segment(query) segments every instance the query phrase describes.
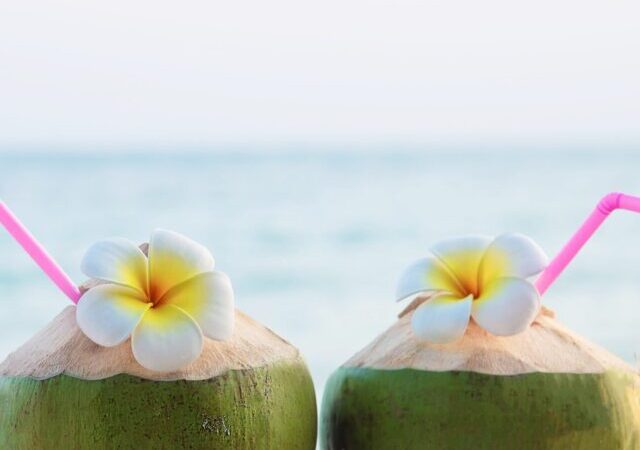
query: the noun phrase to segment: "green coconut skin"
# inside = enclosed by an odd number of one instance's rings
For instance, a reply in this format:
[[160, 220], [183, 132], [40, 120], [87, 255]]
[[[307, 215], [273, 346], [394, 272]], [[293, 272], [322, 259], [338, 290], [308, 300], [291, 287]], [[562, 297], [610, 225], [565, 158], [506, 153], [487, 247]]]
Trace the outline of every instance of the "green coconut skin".
[[316, 444], [316, 405], [313, 384], [305, 364], [300, 359], [247, 370], [234, 370], [211, 379], [199, 381], [153, 381], [123, 374], [100, 380], [92, 381], [60, 375], [41, 381], [23, 377], [0, 377], [0, 449], [45, 449], [49, 450], [98, 449], [314, 449]]
[[636, 375], [617, 372], [607, 372], [598, 374], [538, 373], [506, 376], [488, 375], [472, 372], [434, 372], [411, 369], [387, 370], [342, 367], [332, 375], [325, 389], [322, 407], [321, 430], [321, 448], [335, 450], [374, 449], [486, 449], [592, 449], [597, 450], [640, 449], [640, 394]]

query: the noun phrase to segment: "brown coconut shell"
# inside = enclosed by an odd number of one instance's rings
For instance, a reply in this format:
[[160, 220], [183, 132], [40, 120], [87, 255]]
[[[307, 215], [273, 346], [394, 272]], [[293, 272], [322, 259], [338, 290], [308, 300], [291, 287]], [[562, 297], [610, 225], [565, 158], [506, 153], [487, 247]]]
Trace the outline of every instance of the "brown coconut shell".
[[497, 375], [511, 375], [536, 372], [565, 373], [599, 373], [612, 369], [638, 373], [638, 369], [599, 346], [590, 342], [562, 325], [556, 318], [553, 312], [544, 307], [531, 326], [524, 332], [514, 336], [504, 337], [492, 335], [484, 330], [471, 320], [464, 336], [455, 342], [444, 344], [431, 344], [417, 339], [411, 328], [412, 311], [429, 297], [424, 296], [415, 300], [401, 313], [398, 321], [345, 363], [343, 367], [362, 367], [384, 369], [398, 369], [409, 368], [427, 371], [469, 371]]
[[5, 359], [0, 365], [0, 376], [26, 376], [38, 379], [44, 379], [64, 374], [83, 379], [101, 379], [124, 373], [151, 380], [202, 380], [212, 378], [228, 371], [254, 368], [285, 360], [295, 360], [300, 358], [300, 353], [295, 347], [269, 329], [237, 310], [235, 316], [235, 329], [231, 339], [223, 342], [205, 338], [202, 354], [194, 362], [175, 372], [157, 372], [146, 369], [138, 364], [132, 354], [130, 340], [114, 347], [103, 347], [96, 344], [84, 335], [76, 323], [74, 306], [68, 306], [43, 329]]
[[[25, 376], [43, 380], [63, 373], [78, 378], [91, 380], [107, 378], [122, 373], [152, 380], [202, 380], [212, 378], [231, 370], [251, 369], [268, 365], [275, 362], [301, 359], [300, 351], [268, 328], [236, 309], [233, 335], [229, 341], [216, 341], [205, 337], [202, 354], [191, 364], [173, 372], [157, 372], [146, 369], [137, 363], [132, 353], [130, 339], [115, 347], [102, 347], [87, 338], [77, 325], [74, 306], [68, 306], [44, 328], [0, 363], [0, 376]], [[80, 289], [82, 293], [104, 282], [92, 278], [81, 285]], [[148, 242], [139, 245], [144, 254], [148, 255]]]

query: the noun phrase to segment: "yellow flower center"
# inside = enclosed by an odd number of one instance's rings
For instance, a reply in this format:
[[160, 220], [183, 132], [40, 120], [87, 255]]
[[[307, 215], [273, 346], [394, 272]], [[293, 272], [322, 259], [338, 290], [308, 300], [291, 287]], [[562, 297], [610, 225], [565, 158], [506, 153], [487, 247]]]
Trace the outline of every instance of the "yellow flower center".
[[440, 285], [451, 285], [452, 291], [462, 299], [470, 295], [475, 299], [481, 297], [485, 288], [490, 281], [507, 273], [509, 263], [508, 254], [494, 249], [489, 252], [475, 250], [461, 250], [449, 253], [441, 258], [448, 274], [436, 273], [432, 276], [438, 280], [429, 280]]

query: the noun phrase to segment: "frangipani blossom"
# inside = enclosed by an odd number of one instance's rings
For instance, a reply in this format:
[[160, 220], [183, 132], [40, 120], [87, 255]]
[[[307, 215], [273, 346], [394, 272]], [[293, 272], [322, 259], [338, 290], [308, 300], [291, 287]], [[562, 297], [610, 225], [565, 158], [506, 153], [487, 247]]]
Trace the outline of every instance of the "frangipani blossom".
[[195, 360], [202, 351], [204, 336], [217, 340], [226, 340], [232, 335], [234, 319], [234, 295], [230, 281], [225, 274], [214, 270], [214, 258], [205, 247], [175, 232], [158, 229], [152, 233], [148, 249], [148, 257], [133, 243], [123, 238], [114, 238], [97, 242], [88, 249], [80, 266], [85, 275], [106, 282], [89, 289], [77, 303], [76, 320], [83, 333], [97, 344], [108, 347], [119, 345], [130, 338], [134, 357], [143, 367], [156, 371], [174, 371]]
[[525, 330], [535, 318], [540, 308], [540, 297], [537, 290], [527, 279], [541, 272], [547, 265], [547, 257], [540, 247], [530, 238], [518, 233], [507, 233], [493, 239], [481, 236], [469, 236], [442, 241], [431, 248], [430, 255], [416, 261], [403, 272], [397, 287], [397, 301], [429, 292], [434, 294], [415, 310], [412, 317], [412, 330], [419, 338], [434, 343], [445, 343], [454, 341], [463, 336], [471, 317], [480, 326], [494, 335], [506, 336], [517, 334]]

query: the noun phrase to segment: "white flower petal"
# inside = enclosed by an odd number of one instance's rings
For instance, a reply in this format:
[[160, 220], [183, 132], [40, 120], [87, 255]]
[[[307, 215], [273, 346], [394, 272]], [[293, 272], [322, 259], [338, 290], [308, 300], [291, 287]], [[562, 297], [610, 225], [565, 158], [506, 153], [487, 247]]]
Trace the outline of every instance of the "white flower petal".
[[548, 257], [544, 252], [531, 238], [519, 233], [507, 233], [497, 237], [489, 246], [485, 253], [480, 266], [480, 271], [481, 283], [486, 283], [495, 278], [500, 277], [511, 277], [528, 278], [543, 271], [548, 263]]
[[435, 255], [449, 268], [459, 283], [463, 286], [465, 293], [470, 293], [477, 295], [479, 290], [478, 281], [478, 269], [483, 256], [487, 248], [492, 241], [490, 237], [474, 235], [444, 240], [433, 246], [430, 250]]
[[178, 307], [185, 311], [198, 322], [205, 336], [213, 339], [224, 340], [230, 338], [233, 332], [234, 320], [234, 295], [230, 280], [227, 275], [221, 272], [214, 271], [200, 274], [172, 288], [163, 296], [161, 303], [173, 305]]
[[138, 363], [149, 370], [165, 372], [175, 371], [197, 359], [202, 350], [203, 342], [202, 332], [195, 320], [182, 310], [171, 305], [163, 305], [149, 309], [132, 334], [132, 348], [133, 354]]
[[144, 293], [147, 291], [147, 259], [143, 252], [131, 241], [121, 238], [111, 238], [94, 243], [86, 252], [81, 263], [81, 269], [84, 274], [90, 277], [134, 288]]
[[428, 342], [441, 344], [455, 341], [464, 335], [466, 329], [469, 321], [472, 305], [472, 296], [470, 295], [465, 298], [459, 298], [452, 295], [442, 294], [434, 297], [428, 300], [417, 308], [414, 312], [411, 321], [414, 334], [419, 338]]
[[214, 267], [214, 259], [208, 249], [196, 242], [180, 234], [167, 230], [157, 229], [152, 234], [149, 245], [149, 272], [150, 294], [152, 299], [159, 299], [172, 287], [200, 273], [212, 271]]
[[484, 287], [482, 296], [473, 302], [472, 317], [481, 327], [495, 335], [505, 336], [517, 334], [527, 329], [539, 312], [540, 306], [539, 294], [533, 285], [525, 280], [513, 277], [495, 278]]
[[79, 327], [88, 338], [100, 345], [108, 347], [118, 345], [126, 340], [150, 306], [140, 292], [128, 287], [111, 284], [102, 284], [94, 287], [85, 292], [78, 302], [76, 310], [76, 320]]
[[399, 301], [421, 292], [436, 291], [443, 291], [451, 293], [461, 293], [461, 288], [455, 278], [436, 256], [427, 256], [416, 261], [406, 268], [401, 275], [396, 290], [396, 300]]

